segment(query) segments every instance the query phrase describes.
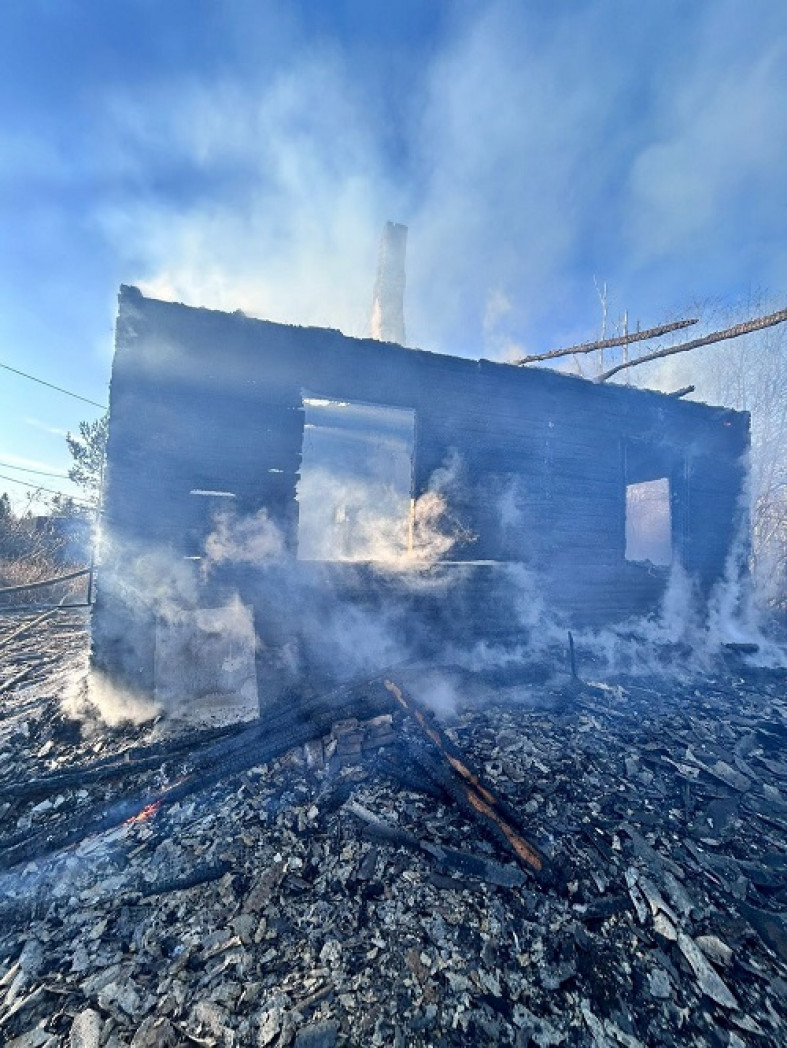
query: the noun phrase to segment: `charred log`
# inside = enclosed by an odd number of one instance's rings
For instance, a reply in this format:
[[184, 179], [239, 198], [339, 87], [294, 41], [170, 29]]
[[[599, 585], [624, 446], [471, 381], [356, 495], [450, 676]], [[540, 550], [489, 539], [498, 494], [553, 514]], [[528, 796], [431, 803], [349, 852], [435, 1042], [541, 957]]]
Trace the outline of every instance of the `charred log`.
[[537, 846], [528, 841], [513, 812], [483, 783], [478, 775], [467, 763], [463, 756], [437, 725], [434, 719], [396, 684], [386, 679], [385, 686], [396, 701], [415, 722], [431, 745], [431, 752], [426, 747], [414, 748], [413, 757], [431, 779], [445, 790], [458, 806], [480, 824], [496, 839], [514, 852], [518, 860], [526, 869], [548, 879], [549, 875], [547, 858]]
[[153, 804], [158, 808], [169, 806], [192, 794], [228, 780], [251, 767], [266, 763], [286, 752], [328, 732], [335, 721], [350, 716], [374, 716], [387, 712], [388, 704], [382, 693], [371, 686], [365, 686], [360, 693], [357, 685], [350, 685], [324, 696], [306, 701], [300, 706], [288, 701], [271, 710], [264, 723], [248, 729], [229, 739], [224, 739], [197, 755], [194, 769], [178, 782], [159, 791], [150, 790], [140, 795], [112, 802], [100, 802], [60, 823], [54, 831], [48, 828], [33, 834], [21, 834], [0, 844], [0, 869], [7, 869], [30, 860], [39, 859], [77, 843], [89, 836], [117, 827]]
[[226, 861], [198, 866], [181, 877], [169, 879], [164, 879], [142, 885], [140, 892], [143, 899], [159, 895], [185, 890], [218, 880], [232, 870], [232, 865]]

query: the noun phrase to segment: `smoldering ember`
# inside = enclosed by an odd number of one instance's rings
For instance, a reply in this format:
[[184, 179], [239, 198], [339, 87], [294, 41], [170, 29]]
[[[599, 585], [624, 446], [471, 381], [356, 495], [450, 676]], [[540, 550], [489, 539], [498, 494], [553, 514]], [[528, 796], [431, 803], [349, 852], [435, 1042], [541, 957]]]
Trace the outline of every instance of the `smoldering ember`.
[[131, 287], [121, 288], [96, 581], [84, 608], [65, 598], [71, 575], [49, 587], [46, 606], [6, 593], [0, 640], [0, 878], [0, 1038], [9, 1048], [122, 1046], [613, 1045], [777, 1045], [787, 1025], [787, 705], [784, 649], [748, 621], [747, 414], [655, 392], [533, 368], [457, 358], [406, 348], [402, 306], [405, 227], [392, 227], [382, 256], [374, 325], [380, 339], [366, 340], [153, 300]]

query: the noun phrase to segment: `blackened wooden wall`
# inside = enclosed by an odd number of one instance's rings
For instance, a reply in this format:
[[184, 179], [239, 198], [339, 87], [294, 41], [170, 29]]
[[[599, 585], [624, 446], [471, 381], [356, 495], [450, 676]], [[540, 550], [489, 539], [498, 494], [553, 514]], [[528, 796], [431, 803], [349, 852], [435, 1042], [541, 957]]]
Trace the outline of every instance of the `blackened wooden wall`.
[[[460, 483], [451, 494], [452, 512], [477, 539], [450, 555], [455, 559], [521, 562], [534, 570], [546, 602], [573, 622], [606, 622], [653, 609], [663, 590], [667, 571], [625, 561], [625, 485], [662, 476], [670, 477], [674, 553], [706, 590], [719, 577], [741, 517], [749, 416], [624, 386], [600, 385], [545, 370], [456, 358], [343, 336], [338, 331], [294, 327], [144, 298], [135, 288], [121, 288], [110, 404], [110, 430], [104, 504], [106, 530], [111, 537], [103, 565], [105, 602], [118, 604], [130, 551], [159, 546], [180, 557], [198, 554], [208, 530], [211, 501], [190, 496], [192, 489], [231, 491], [242, 514], [265, 508], [285, 533], [292, 554], [297, 546], [297, 485], [304, 425], [303, 398], [310, 395], [410, 408], [416, 413], [415, 496], [425, 490], [434, 472], [456, 451]], [[483, 580], [468, 601], [484, 611]]]

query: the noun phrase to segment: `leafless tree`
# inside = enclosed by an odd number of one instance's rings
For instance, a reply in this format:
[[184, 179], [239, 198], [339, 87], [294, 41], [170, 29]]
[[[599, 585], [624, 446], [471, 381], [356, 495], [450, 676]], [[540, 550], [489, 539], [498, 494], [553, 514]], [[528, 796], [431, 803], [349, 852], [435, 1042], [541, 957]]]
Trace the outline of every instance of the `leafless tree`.
[[[748, 411], [751, 415], [752, 448], [750, 469], [753, 552], [753, 567], [758, 593], [774, 612], [787, 617], [787, 326], [781, 325], [723, 343], [697, 349], [683, 356], [676, 356], [642, 365], [636, 371], [635, 380], [638, 385], [670, 391], [690, 383], [696, 387], [692, 399]], [[702, 327], [710, 331], [774, 311], [785, 303], [757, 291], [735, 306], [719, 302], [695, 303], [686, 308], [690, 314], [701, 317]]]

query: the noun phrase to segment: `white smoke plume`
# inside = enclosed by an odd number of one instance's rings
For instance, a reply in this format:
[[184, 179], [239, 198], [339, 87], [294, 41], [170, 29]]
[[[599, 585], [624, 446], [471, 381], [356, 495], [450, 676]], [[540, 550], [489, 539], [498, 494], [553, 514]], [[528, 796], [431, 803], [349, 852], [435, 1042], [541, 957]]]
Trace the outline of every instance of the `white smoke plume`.
[[[217, 514], [200, 563], [175, 560], [163, 549], [125, 558], [130, 567], [123, 577], [123, 596], [156, 616], [157, 652], [163, 637], [198, 633], [196, 620], [206, 593], [223, 636], [218, 657], [236, 659], [245, 688], [256, 664], [264, 673], [258, 682], [263, 707], [279, 689], [375, 675], [391, 667], [423, 669], [412, 677], [414, 692], [445, 714], [454, 708], [459, 688], [447, 668], [473, 674], [528, 675], [537, 665], [544, 679], [568, 674], [567, 644], [568, 620], [554, 609], [547, 582], [532, 568], [517, 562], [490, 564], [485, 568], [490, 601], [506, 626], [498, 639], [454, 639], [417, 604], [422, 597], [439, 603], [469, 576], [473, 565], [443, 564], [455, 544], [469, 537], [452, 510], [469, 496], [461, 458], [453, 452], [435, 474], [407, 520], [395, 499], [383, 510], [361, 483], [351, 488], [323, 473], [317, 477], [331, 503], [353, 500], [360, 537], [352, 552], [338, 550], [332, 559], [301, 561], [288, 552], [283, 534], [265, 511], [244, 517], [232, 511]], [[764, 636], [758, 624], [745, 568], [748, 536], [744, 526], [728, 557], [726, 575], [707, 597], [678, 561], [672, 564], [658, 612], [604, 628], [573, 628], [580, 676], [671, 675], [684, 678], [718, 669], [723, 663], [726, 642], [745, 642], [759, 649], [739, 656], [758, 666], [787, 666], [786, 652]], [[161, 708], [152, 695], [135, 695], [93, 672], [88, 697], [108, 723], [154, 716]], [[519, 492], [506, 487], [499, 496], [498, 516], [513, 535], [527, 534], [526, 505]], [[206, 695], [216, 688], [217, 674], [204, 671]], [[443, 672], [422, 672], [425, 665], [444, 666]], [[133, 628], [122, 639], [134, 650]], [[250, 606], [241, 603], [240, 591], [254, 608], [253, 630]]]
[[461, 477], [461, 458], [453, 449], [441, 467], [434, 471], [424, 492], [412, 500], [389, 483], [325, 467], [304, 469], [298, 488], [301, 511], [299, 554], [303, 559], [352, 563], [373, 563], [377, 572], [410, 577], [413, 586], [426, 584], [427, 570], [446, 557], [457, 544], [471, 541], [472, 535], [450, 511], [450, 495]]
[[106, 674], [98, 670], [89, 668], [86, 663], [81, 673], [74, 678], [72, 685], [65, 693], [62, 702], [63, 709], [69, 716], [83, 720], [93, 720], [97, 717], [110, 728], [126, 724], [142, 724], [153, 720], [162, 714], [162, 706], [151, 696], [145, 696], [128, 688], [121, 687]]
[[282, 533], [270, 519], [266, 510], [262, 509], [250, 517], [240, 517], [231, 511], [224, 511], [215, 516], [213, 529], [205, 542], [202, 569], [206, 573], [216, 566], [229, 561], [238, 564], [259, 565], [272, 558], [282, 557], [285, 547]]
[[[787, 648], [768, 635], [749, 569], [749, 534], [746, 510], [748, 491], [743, 491], [739, 511], [740, 525], [727, 557], [724, 572], [709, 594], [703, 595], [701, 586], [676, 559], [670, 567], [660, 604], [653, 613], [634, 617], [606, 627], [572, 627], [567, 616], [560, 613], [549, 599], [549, 582], [525, 563], [507, 563], [497, 575], [496, 597], [509, 611], [521, 634], [521, 641], [496, 642], [483, 639], [466, 649], [449, 648], [445, 661], [474, 673], [502, 671], [512, 673], [519, 667], [552, 666], [560, 675], [568, 671], [568, 630], [572, 632], [581, 663], [584, 658], [584, 672], [613, 675], [622, 674], [686, 677], [722, 670], [725, 657], [737, 657], [753, 667], [787, 668]], [[502, 491], [497, 509], [501, 521], [517, 535], [527, 534], [526, 511], [514, 485]], [[733, 653], [724, 646], [730, 644], [746, 644], [751, 650]]]

